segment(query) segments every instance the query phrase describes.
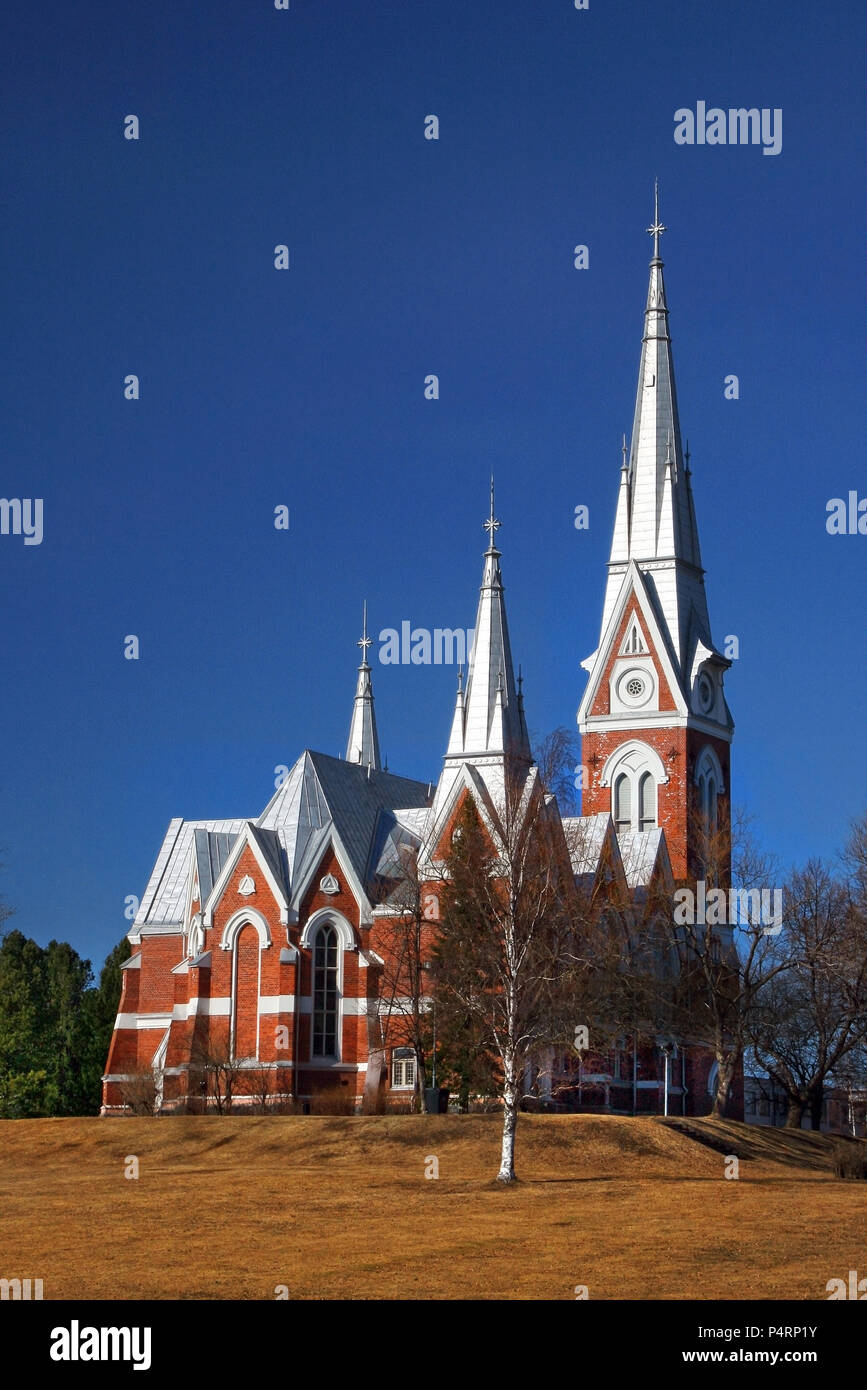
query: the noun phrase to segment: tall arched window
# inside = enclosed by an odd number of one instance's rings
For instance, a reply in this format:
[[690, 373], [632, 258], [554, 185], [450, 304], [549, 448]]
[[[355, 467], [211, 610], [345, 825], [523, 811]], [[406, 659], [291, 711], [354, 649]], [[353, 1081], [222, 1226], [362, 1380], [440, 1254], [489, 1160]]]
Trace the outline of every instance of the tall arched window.
[[313, 958], [313, 1019], [312, 1052], [314, 1057], [337, 1057], [338, 1001], [338, 933], [334, 924], [324, 923], [318, 930], [315, 940]]
[[233, 1009], [231, 1033], [231, 1055], [237, 1059], [256, 1058], [258, 1050], [258, 1020], [260, 953], [260, 940], [256, 927], [249, 923], [242, 926], [235, 936], [233, 952]]
[[631, 828], [632, 816], [632, 786], [630, 777], [626, 773], [622, 773], [615, 779], [614, 790], [614, 811], [615, 827], [618, 832], [627, 831]]
[[652, 828], [656, 825], [656, 795], [655, 780], [648, 770], [641, 775], [639, 785], [639, 829], [643, 831]]

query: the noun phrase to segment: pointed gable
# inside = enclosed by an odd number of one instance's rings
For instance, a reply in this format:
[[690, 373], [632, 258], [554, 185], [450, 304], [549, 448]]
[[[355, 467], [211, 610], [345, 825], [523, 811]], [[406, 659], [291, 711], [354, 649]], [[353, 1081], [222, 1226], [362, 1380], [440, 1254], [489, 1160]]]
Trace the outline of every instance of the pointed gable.
[[[586, 719], [618, 715], [622, 717], [678, 713], [686, 716], [688, 706], [664, 627], [648, 592], [643, 574], [635, 562], [631, 561], [622, 582], [620, 591], [595, 658], [578, 714], [582, 728]], [[633, 652], [630, 648], [640, 644], [643, 650]]]
[[311, 872], [311, 864], [319, 861], [332, 834], [336, 832], [349, 869], [362, 887], [374, 876], [381, 846], [376, 833], [381, 813], [391, 814], [395, 806], [425, 812], [430, 803], [431, 785], [308, 750], [302, 755], [257, 822], [258, 827], [275, 833], [284, 853], [294, 902], [297, 879]]

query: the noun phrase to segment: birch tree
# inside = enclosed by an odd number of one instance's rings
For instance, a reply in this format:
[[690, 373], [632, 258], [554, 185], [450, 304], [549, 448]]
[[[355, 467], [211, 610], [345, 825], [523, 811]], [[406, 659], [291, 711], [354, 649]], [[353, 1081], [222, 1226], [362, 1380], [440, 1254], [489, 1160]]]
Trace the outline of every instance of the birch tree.
[[472, 800], [464, 801], [444, 864], [444, 879], [440, 893], [439, 937], [434, 956], [434, 985], [438, 1011], [472, 1019], [480, 1045], [494, 1060], [503, 1113], [501, 1156], [497, 1180], [505, 1185], [515, 1181], [515, 1139], [524, 1072], [529, 1059], [541, 1049], [563, 1042], [563, 1020], [568, 1011], [568, 982], [572, 965], [569, 951], [571, 871], [555, 818], [548, 816], [539, 780], [532, 775], [521, 783], [507, 783], [502, 802], [483, 822]]

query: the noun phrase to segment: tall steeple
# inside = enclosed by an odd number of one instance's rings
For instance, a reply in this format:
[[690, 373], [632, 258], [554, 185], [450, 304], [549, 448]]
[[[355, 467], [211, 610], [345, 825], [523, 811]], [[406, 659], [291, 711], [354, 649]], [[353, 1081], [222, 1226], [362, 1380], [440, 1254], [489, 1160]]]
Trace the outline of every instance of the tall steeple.
[[367, 661], [367, 650], [372, 643], [367, 631], [367, 605], [365, 600], [363, 612], [363, 633], [357, 644], [362, 649], [362, 661], [358, 668], [358, 677], [346, 754], [346, 760], [376, 770], [380, 768], [380, 751], [375, 716], [370, 667]]
[[496, 796], [502, 789], [506, 769], [529, 769], [532, 759], [522, 699], [516, 684], [509, 636], [500, 563], [501, 554], [494, 541], [501, 524], [494, 513], [494, 482], [491, 478], [490, 513], [483, 526], [489, 533], [472, 648], [465, 687], [460, 677], [448, 748], [434, 803], [434, 821], [450, 796], [463, 764], [473, 763]]
[[654, 201], [653, 244], [631, 447], [624, 447], [599, 646], [583, 665], [590, 674], [577, 716], [582, 738], [582, 764], [590, 773], [582, 795], [582, 814], [611, 813], [618, 835], [664, 830], [674, 878], [682, 878], [697, 861], [696, 806], [715, 827], [728, 815], [730, 746], [734, 727], [724, 694], [723, 677], [731, 663], [712, 642], [690, 478], [689, 453], [682, 448], [659, 238], [664, 234], [656, 188]]
[[647, 232], [654, 237], [631, 443], [628, 458], [624, 455], [615, 527], [610, 556], [602, 625], [602, 636], [615, 607], [629, 561], [634, 559], [644, 575], [659, 610], [681, 673], [687, 670], [691, 632], [712, 647], [689, 469], [681, 443], [666, 295], [659, 239], [667, 229], [659, 219], [658, 185], [654, 192], [654, 219]]

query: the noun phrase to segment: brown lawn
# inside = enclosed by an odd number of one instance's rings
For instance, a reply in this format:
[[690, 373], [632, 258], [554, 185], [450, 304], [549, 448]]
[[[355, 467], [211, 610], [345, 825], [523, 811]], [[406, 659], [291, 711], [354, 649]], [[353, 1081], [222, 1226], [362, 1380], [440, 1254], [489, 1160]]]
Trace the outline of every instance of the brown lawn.
[[[290, 1299], [470, 1298], [475, 1299], [573, 1299], [576, 1285], [587, 1285], [591, 1299], [827, 1299], [826, 1281], [866, 1267], [867, 1183], [833, 1178], [828, 1140], [812, 1134], [762, 1130], [730, 1123], [586, 1116], [521, 1116], [517, 1149], [519, 1184], [505, 1191], [492, 1181], [498, 1167], [499, 1119], [493, 1116], [297, 1117], [4, 1121], [0, 1166], [0, 1277], [43, 1278], [45, 1298], [274, 1299], [277, 1285], [287, 1285]], [[724, 1178], [726, 1153], [740, 1157], [739, 1179]], [[140, 1177], [124, 1178], [125, 1156], [138, 1156]], [[439, 1179], [425, 1179], [426, 1160], [438, 1158]]]

